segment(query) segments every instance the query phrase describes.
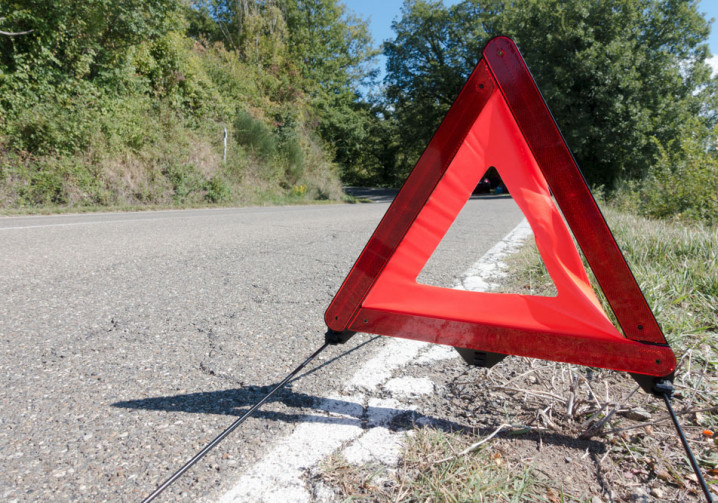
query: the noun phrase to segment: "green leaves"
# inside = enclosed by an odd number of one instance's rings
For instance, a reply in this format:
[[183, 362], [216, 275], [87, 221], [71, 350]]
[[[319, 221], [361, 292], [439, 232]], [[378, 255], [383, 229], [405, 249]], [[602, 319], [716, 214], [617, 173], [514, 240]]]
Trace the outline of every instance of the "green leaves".
[[711, 80], [705, 61], [709, 24], [699, 13], [695, 1], [663, 0], [578, 0], [571, 2], [552, 0], [490, 1], [465, 0], [449, 8], [439, 1], [406, 0], [401, 19], [394, 23], [395, 39], [384, 44], [387, 58], [387, 98], [404, 133], [403, 142], [409, 157], [397, 168], [406, 172], [427, 143], [480, 55], [481, 48], [493, 35], [509, 35], [515, 39], [589, 183], [613, 187], [618, 179], [639, 179], [645, 177], [659, 158], [659, 145], [666, 146], [680, 137], [683, 124], [690, 119], [696, 119], [703, 128], [711, 128], [716, 119], [715, 79]]
[[[329, 152], [350, 152], [356, 143], [336, 133], [342, 125], [359, 139], [363, 133], [353, 78], [360, 73], [370, 43], [365, 22], [349, 20], [337, 0], [311, 2], [275, 1], [95, 0], [84, 2], [69, 0], [0, 0], [1, 27], [34, 31], [23, 37], [0, 37], [0, 153], [2, 205], [47, 205], [226, 202], [238, 197], [273, 197], [290, 193], [295, 185], [304, 187], [300, 197], [339, 197], [340, 187]], [[224, 127], [230, 129], [225, 161]], [[304, 64], [313, 57], [321, 63], [310, 67]], [[336, 149], [315, 137], [324, 132], [324, 142], [338, 145]], [[241, 187], [258, 182], [260, 187]], [[290, 50], [290, 35], [296, 46]]]

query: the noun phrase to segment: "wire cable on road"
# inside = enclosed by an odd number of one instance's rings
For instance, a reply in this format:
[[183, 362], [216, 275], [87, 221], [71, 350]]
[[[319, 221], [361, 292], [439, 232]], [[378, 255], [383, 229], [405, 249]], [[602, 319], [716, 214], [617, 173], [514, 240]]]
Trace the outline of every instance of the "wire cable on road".
[[262, 399], [207, 445], [183, 466], [142, 501], [142, 503], [148, 503], [152, 501], [168, 487], [179, 478], [198, 461], [225, 438], [257, 410], [273, 395], [283, 387], [311, 361], [330, 345], [329, 341], [325, 343], [293, 371], [282, 381], [278, 384]]

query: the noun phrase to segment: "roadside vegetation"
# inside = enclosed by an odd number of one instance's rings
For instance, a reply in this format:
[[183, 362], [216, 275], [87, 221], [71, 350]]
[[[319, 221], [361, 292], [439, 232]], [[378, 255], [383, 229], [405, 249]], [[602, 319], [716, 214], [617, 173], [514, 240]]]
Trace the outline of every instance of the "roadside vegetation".
[[280, 2], [249, 2], [162, 0], [81, 2], [33, 0], [18, 2], [1, 0], [0, 9], [0, 85], [0, 207], [6, 209], [109, 207], [296, 202], [302, 200], [339, 200], [342, 196], [337, 159], [345, 155], [341, 141], [352, 144], [353, 124], [364, 120], [355, 87], [371, 73], [366, 65], [374, 53], [365, 22], [355, 19], [336, 1], [287, 0]]
[[[440, 0], [406, 0], [393, 25], [393, 38], [372, 42], [366, 21], [351, 14], [339, 0], [137, 0], [83, 2], [38, 0], [0, 0], [0, 210], [228, 204], [341, 199], [341, 184], [396, 187], [402, 183], [479, 58], [484, 44], [496, 34], [514, 37], [591, 186], [603, 186], [607, 196], [633, 212], [655, 217], [714, 222], [718, 213], [717, 83], [707, 63], [710, 24], [700, 13], [697, 0], [461, 1], [448, 8]], [[385, 80], [377, 87], [377, 53], [386, 55]], [[228, 135], [225, 161], [224, 129]]]

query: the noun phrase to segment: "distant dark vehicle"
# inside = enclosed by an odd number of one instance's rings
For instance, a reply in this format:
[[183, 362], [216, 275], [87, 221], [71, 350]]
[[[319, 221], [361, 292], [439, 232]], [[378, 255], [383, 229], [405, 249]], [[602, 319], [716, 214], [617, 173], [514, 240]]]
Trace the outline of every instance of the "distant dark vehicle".
[[476, 187], [473, 192], [473, 194], [486, 194], [490, 193], [491, 189], [491, 181], [486, 177], [480, 181]]

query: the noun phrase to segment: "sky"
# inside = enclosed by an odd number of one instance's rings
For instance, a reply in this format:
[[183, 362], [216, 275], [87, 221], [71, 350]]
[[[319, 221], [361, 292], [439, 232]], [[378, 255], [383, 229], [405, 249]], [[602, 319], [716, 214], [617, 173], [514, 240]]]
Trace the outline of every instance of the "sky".
[[[370, 22], [370, 28], [375, 44], [379, 45], [382, 41], [393, 37], [391, 26], [392, 21], [400, 16], [403, 0], [343, 0], [343, 2], [351, 11]], [[714, 71], [718, 72], [718, 0], [700, 0], [699, 11], [706, 13], [707, 18], [713, 18], [717, 20], [712, 26], [712, 31], [709, 41], [710, 52], [714, 55], [711, 61]], [[455, 5], [460, 0], [444, 0], [445, 5]], [[383, 72], [385, 61], [382, 56], [380, 63]]]

